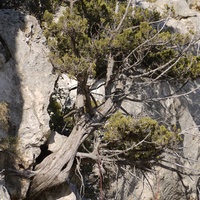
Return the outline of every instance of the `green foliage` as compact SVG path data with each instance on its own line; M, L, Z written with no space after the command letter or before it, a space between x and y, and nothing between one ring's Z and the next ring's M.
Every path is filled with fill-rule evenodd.
M169 14L170 16L171 17L175 18L176 16L175 10L173 6L169 6L168 4L163 5L165 6L165 10L164 15L168 16Z
M53 16L49 11L45 11L44 18L47 24L45 31L45 34L48 39L48 43L51 50L50 58L56 68L60 70L68 73L75 77L81 73L91 76L95 76L96 72L103 72L99 69L105 69L104 63L105 58L111 53L121 52L121 55L126 55L142 41L143 41L151 35L155 33L148 24L149 20L155 20L159 19L159 14L156 12L151 12L146 9L136 9L134 18L132 14L133 10L134 9L130 8L122 24L116 33L116 29L120 22L124 14L126 5L122 4L118 13L114 13L115 1L89 1L85 0L83 1L79 1L74 4L73 10L73 14L68 7L58 23L53 22L52 17ZM133 26L139 26L138 29L132 30ZM140 31L141 37L139 34Z
M52 12L56 10L58 7L58 6L62 4L63 0L1 0L0 3L0 8L9 9L16 9L24 12L29 13L36 16L40 21L46 9Z
M147 0L147 2L154 3L158 0Z
M4 130L4 131L8 131L9 127L9 111L8 104L4 102L0 102L0 128Z
M144 9L140 7L136 8L134 11L134 15L132 15L133 25L140 25L141 22L153 22L161 19L161 17L160 13L155 10L151 11L147 9Z
M51 13L47 10L46 10L43 17L47 24L47 25L51 25L51 24L53 20L53 14Z
M182 57L176 66L172 68L171 72L172 76L179 74L179 79L185 80L186 79L189 77L191 78L189 79L195 79L199 77L200 73L200 57L198 56L191 56L187 57ZM182 73L179 72L181 71Z
M146 117L136 120L129 116L126 116L119 112L117 112L109 118L108 122L105 126L105 130L104 139L105 143L108 143L107 148L114 150L123 150L123 153L119 156L123 157L133 160L149 159L154 158L159 155L165 147L174 147L175 144L181 140L178 134L178 131L174 126L173 131L169 131L165 126L159 125L157 121Z
M48 108L48 112L50 116L50 121L49 123L51 130L54 130L61 134L68 135L69 135L74 125L74 121L73 116L69 115L70 116L65 117L71 110L67 108L63 108L61 104L60 104L56 98L52 97L51 96L50 101Z
M46 21L48 29L46 29L45 34L48 38L48 42L51 52L50 58L53 63L56 67L62 71L66 71L72 76L76 77L80 74L95 75L95 59L91 53L91 48L89 43L90 41L87 33L88 29L88 21L77 14L70 14L70 10L66 8L66 11L57 23L52 22L52 14L46 11L44 15L44 20Z
M10 135L6 137L1 139L0 143L0 147L3 151L7 151L11 153L15 153L16 155L16 149L18 142L18 137L16 136L10 136Z
M48 44L51 50L50 58L55 67L58 71L65 72L76 78L78 76L98 76L103 73L105 75L107 64L106 60L109 54L114 55L115 63L114 70L122 66L125 57L129 56L129 64L133 65L142 57L140 64L130 70L136 71L141 68L145 71L155 69L172 59L176 59L180 55L181 49L189 43L189 37L178 34L169 28L165 28L160 31L158 27L162 26L157 23L151 23L161 19L160 14L156 11L149 11L148 9L138 8L133 9L132 6L126 11L126 3L120 4L119 11L115 13L115 1L93 0L85 0L75 2L73 8L67 7L62 16L56 24L53 20L53 16L48 10L44 14L44 19L46 23L45 34L48 39ZM199 76L199 71L196 66L197 58L188 73L187 63L181 60L175 64L174 68L169 70L165 75L185 78L190 77L194 78ZM184 52L188 60L193 60L191 54ZM157 75L163 72L163 68L161 71L157 71ZM138 48L142 43L146 44ZM120 26L120 24L123 17L123 22ZM133 55L133 50L137 48ZM185 67L180 67L183 63ZM124 18L125 11L126 13Z

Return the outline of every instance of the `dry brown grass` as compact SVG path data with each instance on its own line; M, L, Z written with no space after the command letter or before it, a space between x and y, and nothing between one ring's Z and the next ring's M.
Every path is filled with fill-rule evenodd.
M0 102L0 128L4 130L4 131L8 131L9 125L9 111L8 104L4 102Z

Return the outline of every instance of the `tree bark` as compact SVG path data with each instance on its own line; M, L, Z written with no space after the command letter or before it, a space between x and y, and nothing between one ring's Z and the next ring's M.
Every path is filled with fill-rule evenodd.
M106 78L107 76L106 80L105 89L105 94L106 98L105 96L106 99L110 97L112 89L113 84L112 83L113 79L112 81L113 72L114 64L114 59L112 55L110 54L108 58L108 64Z
M85 76L81 75L77 77L78 85L77 90L76 107L77 111L82 115L84 112L84 108L86 112L87 113L91 116L94 114L93 109L91 103L90 93L89 88L87 85L87 78L88 80L87 73Z
M112 99L108 99L97 111L93 119L88 119L86 115L82 116L77 124L73 129L70 135L66 141L61 147L58 151L51 154L43 160L40 164L36 166L36 174L32 181L29 191L28 198L31 199L37 199L37 196L42 192L47 189L60 184L66 181L68 177L76 155L78 149L80 145L88 135L92 133L96 128L93 124L96 123L101 123L108 114L113 113L116 109L113 103L112 104Z

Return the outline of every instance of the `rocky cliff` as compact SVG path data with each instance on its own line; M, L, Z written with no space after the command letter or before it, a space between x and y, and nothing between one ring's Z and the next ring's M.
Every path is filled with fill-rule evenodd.
M24 199L28 191L31 178L33 175L31 171L36 163L36 159L41 153L41 147L48 140L49 150L56 151L57 145L62 143L66 138L56 133L51 133L49 126L49 117L47 110L50 96L54 89L55 83L57 77L52 74L52 66L48 60L48 50L46 46L46 42L39 24L35 17L11 10L0 10L0 135L1 141L0 150L0 168L1 172L0 191L0 197L5 200L12 199ZM156 167L153 171L143 174L139 171L136 179L126 168L118 172L119 182L113 182L111 188L107 192L108 199L161 199L165 200L194 199L198 199L200 187L199 178L200 174L199 145L199 139L200 109L199 105L200 89L200 80L193 82L188 81L182 88L169 82L165 84L158 82L140 90L139 89L138 98L142 94L146 96L147 101L139 102L126 101L121 105L125 110L129 110L131 114L137 116L145 112L150 115L161 118L165 122L169 124L177 124L181 129L182 145L179 152L170 151L163 156L163 161L160 166ZM173 7L176 14L169 17L168 26L171 26L185 33L192 29L195 33L195 37L199 35L198 29L200 21L200 5L198 1L193 0L185 2L184 0L170 1L159 0L153 3L142 1L136 1L138 6L147 7L153 7L162 12L166 4ZM66 185L63 185L55 191L49 191L43 195L42 199L61 199L70 200L78 198L73 193ZM75 83L67 78L68 84L66 88L66 79L59 78L57 87L64 88L66 96ZM198 55L199 51L198 44L194 52ZM179 91L176 96L170 97L177 90ZM70 97L75 99L75 92ZM127 86L131 84L127 79ZM95 92L100 93L102 88Z
M2 125L0 128L0 137L4 142L1 151L1 158L5 157L3 162L1 160L1 170L6 168L12 170L14 165L16 170L28 169L32 169L36 159L40 153L40 147L45 141L50 132L49 131L49 117L47 112L47 108L49 101L49 97L54 87L55 77L52 73L52 67L48 60L48 51L45 45L45 40L38 22L33 16L26 15L26 16L17 11L7 10L0 10L0 56L1 60L0 75L0 104L7 104L8 114L8 126L6 130ZM10 177L5 176L5 186L13 198L21 199L25 197L29 183L28 179L23 177L17 178L17 172L13 171ZM9 155L10 161L12 163L7 163L6 159L8 156L5 152L8 145L12 146L14 152L8 152L11 154L17 154L18 158L16 159L11 159ZM4 191L2 186L1 194Z

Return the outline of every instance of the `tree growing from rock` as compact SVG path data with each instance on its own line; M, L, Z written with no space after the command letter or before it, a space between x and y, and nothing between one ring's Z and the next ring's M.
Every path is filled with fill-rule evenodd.
M172 81L182 84L187 80L197 78L200 73L199 57L193 55L191 48L195 42L187 35L182 35L166 25L169 16L162 16L156 11L139 8L134 6L131 1L79 0L64 1L66 10L56 23L52 13L47 10L44 14L44 28L50 50L49 58L56 72L65 73L77 81L77 94L76 101L73 107L62 113L55 99L52 99L50 109L54 109L54 118L52 122L52 128L58 115L63 122L68 123L68 138L58 151L47 156L35 169L35 174L30 189L30 198L36 198L40 193L69 179L69 175L75 165L80 166L80 160L88 159L90 163L98 163L101 199L103 199L102 189L103 185L103 170L109 170L111 165L115 166L124 165L135 166L139 168L149 168L159 162L159 157L166 148L174 148L180 140L179 131L175 125L166 125L144 114L136 117L130 115L128 110L123 109L122 104L123 100L138 101L148 101L144 94L140 92L139 88L156 83L158 81ZM94 85L89 84L89 80L98 80L104 78L105 93L103 102L99 102L90 92Z

